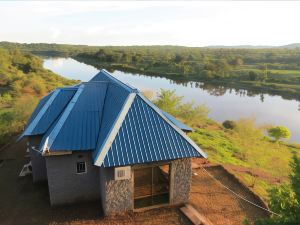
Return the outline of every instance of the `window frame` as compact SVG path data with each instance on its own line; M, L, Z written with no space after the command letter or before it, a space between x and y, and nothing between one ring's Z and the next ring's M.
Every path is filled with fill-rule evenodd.
M76 174L83 174L87 173L87 169L86 162L84 161L80 161L76 162ZM82 172L78 172L78 168L79 164L84 164L84 169L86 169Z

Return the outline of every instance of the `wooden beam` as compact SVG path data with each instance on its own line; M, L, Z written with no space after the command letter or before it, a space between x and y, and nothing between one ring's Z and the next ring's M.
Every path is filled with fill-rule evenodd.
M186 206L180 208L180 211L195 225L213 225L213 223L207 218L198 212L195 208L188 204L184 205Z

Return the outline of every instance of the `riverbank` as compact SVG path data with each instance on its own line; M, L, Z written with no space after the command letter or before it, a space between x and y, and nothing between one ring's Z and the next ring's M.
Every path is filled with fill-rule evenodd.
M135 73L139 73L151 76L165 77L178 82L198 81L240 90L247 90L254 93L263 93L275 95L279 95L286 99L293 99L300 100L300 48L294 48L287 49L283 48L251 49L210 48L175 46L94 46L39 43L41 44L26 44L6 42L0 42L0 46L9 49L18 48L25 52L30 52L34 54L46 56L71 57L77 60L96 67Z
M132 65L125 64L111 63L100 62L100 60L77 56L72 56L72 58L80 62L93 66L99 70L104 68L111 71L118 70L125 72L136 73L154 77L160 77L167 78L174 81L179 83L194 82L202 82L205 84L210 85L208 84L234 89L238 91L241 90L247 90L251 94L261 94L261 93L273 95L279 95L286 99L290 100L294 99L300 101L300 84L277 83L257 81L241 80L238 76L233 76L229 78L207 79L196 75L184 76L180 73L169 72L164 68L160 67L156 69L150 68L151 69L137 67Z

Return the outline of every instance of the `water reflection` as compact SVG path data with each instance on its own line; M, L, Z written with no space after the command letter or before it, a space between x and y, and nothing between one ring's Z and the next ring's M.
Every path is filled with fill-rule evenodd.
M205 104L210 110L209 117L217 121L222 122L227 119L234 120L245 117L255 117L258 124L265 124L282 125L286 126L291 130L292 134L291 140L300 142L300 101L283 99L282 97L268 93L265 93L253 90L250 91L239 88L229 87L222 85L217 85L209 83L197 82L187 82L178 80L174 81L160 76L148 76L141 74L126 73L116 70L112 72L115 77L141 90L150 90L154 93L159 92L161 88L171 90L175 89L177 94L184 97L182 101L193 101L197 104ZM84 81L90 80L99 70L91 66L76 61L72 59L67 59L62 58L58 59L46 59L43 65L47 68L70 79L78 79Z

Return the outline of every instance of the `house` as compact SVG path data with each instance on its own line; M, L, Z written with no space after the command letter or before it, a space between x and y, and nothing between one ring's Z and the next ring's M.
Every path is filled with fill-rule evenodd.
M164 205L176 205L188 202L192 172L191 165L191 157L206 157L206 154L184 133L192 130L191 129L157 107L136 89L120 81L103 69L89 81L70 87L58 88L40 100L28 123L21 137L28 137L32 167L33 182L47 180L51 205L68 204L81 201L97 200L101 201L104 213L108 215L121 213L147 207L154 207Z

